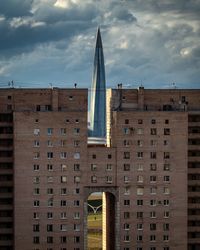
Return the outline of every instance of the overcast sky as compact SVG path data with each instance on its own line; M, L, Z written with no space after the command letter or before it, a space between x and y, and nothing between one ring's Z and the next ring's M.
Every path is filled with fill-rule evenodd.
M75 82L81 87L90 87L91 83L96 30L100 25L104 49L107 87L116 87L119 82L125 86L135 88L142 84L145 88L172 88L174 82L177 88L200 88L200 0L0 0L0 86L7 85L9 81L14 80L15 86L24 87L32 86L37 87L47 87L51 82L53 86L64 87L72 87Z

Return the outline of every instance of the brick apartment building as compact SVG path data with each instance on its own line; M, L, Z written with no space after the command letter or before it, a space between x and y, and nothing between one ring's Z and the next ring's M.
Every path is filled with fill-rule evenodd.
M181 89L155 90L141 88L137 89L123 89L120 85L119 89L110 89L106 90L107 104L107 141L104 145L94 144L88 144L88 129L87 118L88 108L88 89L17 89L13 88L5 89L0 89L0 250L87 250L87 200L89 195L94 192L103 192L103 222L103 250L195 250L200 249L200 90L185 90Z

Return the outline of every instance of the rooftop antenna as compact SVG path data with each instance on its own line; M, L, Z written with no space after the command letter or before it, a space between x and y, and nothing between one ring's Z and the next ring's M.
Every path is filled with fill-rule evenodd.
M175 83L173 81L172 86L175 90L177 88Z
M77 83L74 83L74 88L77 88Z

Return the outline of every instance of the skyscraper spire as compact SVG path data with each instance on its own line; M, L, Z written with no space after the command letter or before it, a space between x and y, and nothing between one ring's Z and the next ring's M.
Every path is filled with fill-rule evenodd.
M90 112L90 130L89 135L90 137L105 139L106 135L106 91L105 74L104 59L102 42L101 37L100 28L98 28L97 32L96 41L95 54L94 58L93 75L91 91Z

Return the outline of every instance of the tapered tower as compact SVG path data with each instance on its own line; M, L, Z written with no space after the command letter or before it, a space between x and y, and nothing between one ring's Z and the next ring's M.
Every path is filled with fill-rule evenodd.
M105 72L104 59L102 42L101 37L100 29L98 28L96 39L96 43L94 61L93 75L91 91L90 112L90 124L89 137L93 138L93 141L98 141L98 143L103 143L105 142L106 134L106 93Z

